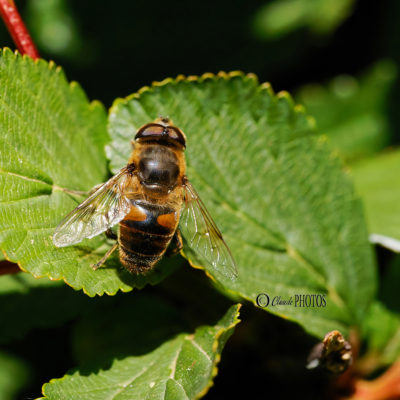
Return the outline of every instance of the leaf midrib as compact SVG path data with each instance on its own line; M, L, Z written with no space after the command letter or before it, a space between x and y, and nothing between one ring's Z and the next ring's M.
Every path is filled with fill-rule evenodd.
M72 195L79 196L79 195L76 190L62 187L55 184L52 184L40 179L30 177L13 172L5 170L0 168L0 174L3 174L13 176L30 182L42 184L51 187L52 191L61 191ZM21 200L28 199L34 197L39 197L37 196L31 196L23 199L19 199L17 200ZM47 195L50 197L51 193Z

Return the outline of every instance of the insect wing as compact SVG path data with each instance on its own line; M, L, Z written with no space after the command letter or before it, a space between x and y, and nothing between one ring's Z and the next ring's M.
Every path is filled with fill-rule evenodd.
M184 204L180 219L180 229L183 235L193 249L204 257L219 272L233 280L237 277L237 270L236 265L230 250L224 240L221 233L192 185L187 181L184 186Z
M130 202L124 194L124 187L128 185L132 177L125 167L117 174L99 188L88 198L70 213L64 219L57 227L53 236L53 241L56 247L63 247L75 244L80 242L85 238L91 238L98 235L122 220L129 211L131 206Z

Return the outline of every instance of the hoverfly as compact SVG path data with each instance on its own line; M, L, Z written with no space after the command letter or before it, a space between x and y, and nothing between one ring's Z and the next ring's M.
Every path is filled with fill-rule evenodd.
M209 263L223 274L234 280L237 274L234 259L219 230L194 188L185 175L186 167L184 153L186 146L186 138L183 132L167 118L161 118L143 126L138 130L132 143L133 149L127 165L99 188L62 220L56 229L52 239L56 247L62 247L77 244L85 238L91 238L104 232L117 241L99 262L91 266L95 269L101 266L118 246L121 264L130 272L138 274L150 271L166 252L176 253L184 247L180 230L193 249L201 254ZM119 232L117 236L110 228L119 223Z

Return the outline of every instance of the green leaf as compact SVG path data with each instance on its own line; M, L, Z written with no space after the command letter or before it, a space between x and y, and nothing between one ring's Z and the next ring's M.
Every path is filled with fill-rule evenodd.
M374 302L371 306L371 308L367 314L362 326L362 333L367 342L368 352L375 354L378 358L380 365L390 365L400 357L400 315L392 312L385 307L381 302Z
M0 351L0 398L3 400L14 400L19 392L27 383L29 379L29 370L22 360L14 356L3 351Z
M300 28L307 27L316 34L328 34L335 30L351 13L353 8L354 0L274 0L276 1L266 3L257 13L253 21L253 27L256 34L261 38L274 38L282 36Z
M161 115L168 115L187 135L187 174L220 228L238 264L239 275L236 281L229 280L196 256L186 245L184 252L194 265L206 266L208 272L230 293L241 296L255 303L258 293L268 293L270 297L279 296L285 300L296 295L315 294L327 294L326 307L309 307L279 306L269 307L269 311L299 322L310 332L321 337L328 331L335 329L345 332L349 326L360 322L375 292L375 269L360 203L354 194L352 184L324 141L315 134L310 121L300 107L295 107L287 94L274 95L267 84L259 86L255 77L234 73L215 76L208 74L200 78L168 80L115 103L110 112L109 129L113 141L106 149L114 172L127 163L130 151L130 141L139 127Z
M319 130L328 136L332 144L347 161L352 161L375 153L383 149L390 141L389 117L387 111L388 96L396 77L396 67L393 62L385 60L375 64L359 78L346 75L337 76L326 85L314 84L305 85L298 91L296 98L299 102L305 105L308 112L315 116Z
M61 279L76 289L82 289L90 296L103 293L114 294L119 290L128 291L135 287L142 287L149 282L154 284L178 266L171 261L147 276L133 277L127 272L122 271L116 257L108 261L105 268L94 271L90 266L98 261L109 246L104 235L83 242L76 246L57 249L52 242L52 233L62 218L85 198L77 195L73 191L87 191L97 184L105 181L108 176L104 151L104 146L108 139L106 128L106 115L103 106L97 102L89 103L81 88L75 83L68 84L61 69L42 60L35 62L28 57L21 57L6 49L0 53L0 188L0 245L9 260L18 263L20 267L37 277L47 276L56 280Z
M378 243L394 251L400 252L400 182L399 178L400 174L400 150L390 151L362 161L354 165L351 172L354 179L357 192L363 199L365 206L371 242Z
M176 338L165 343L150 353L140 356L114 360L111 366L94 373L76 371L69 374L60 379L55 379L43 386L44 399L53 400L99 400L145 399L160 398L177 400L182 399L194 399L203 396L208 390L216 373L216 366L219 361L222 350L226 342L232 333L235 326L238 322L239 304L231 307L222 319L214 326L202 326L197 329L194 334L180 334Z
M17 274L0 276L0 343L4 343L24 337L29 331L35 328L40 328L57 326L73 318L91 307L90 299L82 293L76 293L70 288L60 281L53 282L46 278L36 279L28 273L21 273Z

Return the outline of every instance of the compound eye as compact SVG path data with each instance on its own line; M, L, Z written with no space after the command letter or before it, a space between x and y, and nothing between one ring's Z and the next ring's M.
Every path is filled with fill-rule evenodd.
M143 138L143 139L148 138L160 139L167 140L169 139L176 142L181 144L184 147L186 147L186 140L184 135L181 130L175 127L171 126L167 126L155 123L150 123L140 128L135 137L135 140Z
M181 145L185 147L186 145L186 141L182 133L178 129L171 127L169 127L168 131L168 135L171 139L176 141L180 143Z
M135 139L141 138L154 137L159 137L163 135L165 130L165 127L155 124L148 124L141 128L137 133L135 137Z

